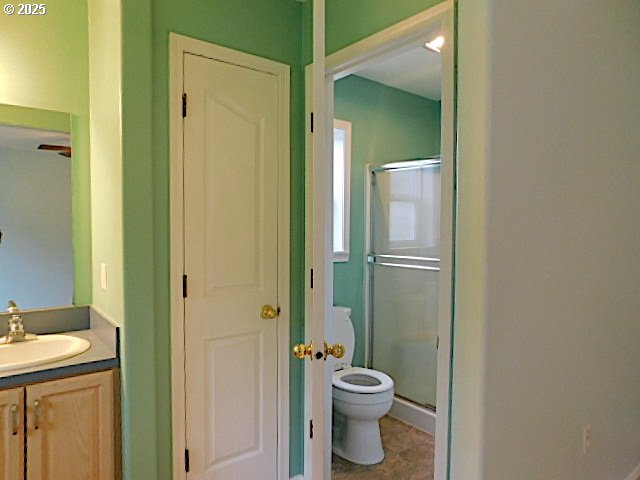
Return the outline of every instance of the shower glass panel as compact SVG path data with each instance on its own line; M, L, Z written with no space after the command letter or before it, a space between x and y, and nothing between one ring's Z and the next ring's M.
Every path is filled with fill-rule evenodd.
M390 164L372 170L370 176L370 252L368 257L370 286L370 339L369 362L372 367L388 374L393 378L397 395L424 406L434 407L436 403L437 336L439 270L440 178L440 159L428 159Z

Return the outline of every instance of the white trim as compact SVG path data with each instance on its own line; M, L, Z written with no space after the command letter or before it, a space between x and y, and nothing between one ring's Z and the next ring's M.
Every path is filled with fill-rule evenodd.
M344 162L343 202L343 221L342 230L343 250L337 251L333 250L333 262L348 262L350 250L350 211L351 167L352 145L352 126L351 122L334 118L333 123L332 134L335 138L335 129L344 130L344 146L343 150ZM331 151L333 159L333 148Z
M183 199L183 132L182 123L183 61L185 52L195 54L272 74L279 78L279 129L278 148L279 154L278 245L278 292L280 312L278 326L278 462L279 480L289 479L289 368L290 282L289 273L290 231L290 162L289 135L290 67L283 64L173 33L170 33L170 161L171 165L170 192L170 238L171 260L170 267L172 408L173 480L186 479L184 468L185 432L184 314L182 292L182 280L184 260Z
M626 480L640 480L640 463L629 475L629 476L624 479Z
M325 0L315 0L312 5L313 31L313 67L309 85L311 92L310 100L314 117L314 132L309 136L312 159L310 171L313 185L311 195L304 196L311 202L310 208L311 230L309 234L312 242L306 244L312 249L306 259L310 259L314 274L314 287L309 294L312 300L310 307L311 314L305 320L306 341L312 343L316 354L320 353L325 339L325 321L330 314L333 303L332 220L332 212L329 207L332 193L331 183L332 161L327 161L326 146L331 144L333 136L331 134L332 116L327 115L326 108L328 97L326 92L325 69ZM310 480L328 480L331 476L331 377L325 373L325 362L305 360L306 395L305 400L306 410L310 416L305 418L305 463L307 467L304 475ZM314 419L315 425L312 440L308 437L309 419ZM325 392L329 392L328 403Z
M453 0L447 0L439 4L360 41L346 47L326 57L326 76L335 80L348 76L356 71L364 68L369 64L380 61L423 44L423 40L439 28L436 24L448 15L453 16Z
M441 174L442 182L441 197L450 200L441 202L441 278L453 280L452 270L454 194L454 104L454 59L453 54L454 26L453 15L454 7L453 0L446 0L438 5L328 56L325 63L325 116L333 119L333 82L351 74L373 62L385 59L395 54L412 49L422 44L436 31L441 30L449 40L442 49L442 100L441 149L442 163ZM451 366L452 284L450 288L440 288L440 306L438 332L439 336L437 398L435 480L445 480L449 478L448 466ZM317 223L327 222L325 215L313 216L313 231L324 232ZM327 280L320 276L324 273L318 272L314 280L325 285ZM318 394L307 389L305 401L310 401L310 396ZM315 186L323 186L322 180L314 175ZM324 303L332 302L332 298L326 298ZM326 296L332 292L327 288ZM332 146L328 138L327 145ZM312 249L317 253L317 246Z
M290 478L290 480L304 480L304 476L300 474L299 474L297 475L296 475Z
M184 466L184 454L186 442L185 428L186 420L184 415L185 407L184 336L184 312L182 298L182 276L184 260L183 209L183 172L182 168L183 162L183 137L181 105L183 78L183 47L171 33L170 40L170 87L169 91L170 107L170 246L171 260L170 264L171 342L172 432L173 468L173 480L186 478Z
M436 416L435 412L427 408L399 397L395 395L389 415L405 423L435 436L436 424Z
M372 367L371 355L371 323L370 319L371 311L370 301L371 297L371 289L370 268L368 262L368 255L371 250L371 184L370 177L374 168L373 164L365 164L365 169L364 196L365 194L364 205L365 224L364 229L364 249L362 262L364 274L363 316L364 322L364 365L367 369Z
M333 161L319 162L313 161L321 165L315 173L314 180L317 184L324 184L324 200L320 208L314 205L314 214L322 210L324 221L324 225L314 222L314 232L319 232L324 228L325 242L324 248L317 248L314 255L319 255L318 251L324 251L323 257L317 256L316 261L324 264L324 272L319 279L324 288L324 292L318 292L318 297L324 298L324 323L322 327L322 339L327 338L327 333L330 328L333 303L333 269L334 265L332 259L333 217L333 210L328 202L332 195L332 189ZM330 480L332 475L331 469L332 461L332 409L333 405L332 392L332 377L325 369L324 373L323 406L323 415L324 423L323 428L324 468L324 480ZM323 57L322 70L319 75L324 81L324 97L321 102L325 125L332 125L334 97L334 82L327 82L325 65ZM333 149L333 139L332 130L326 128L322 151L325 155ZM322 197L315 195L314 201L320 202ZM319 330L314 326L317 336ZM311 217L313 221L317 217Z
M441 50L442 69L441 84L441 189L440 262L440 286L449 285L449 288L439 288L438 344L437 361L435 460L434 480L448 480L450 473L449 456L451 411L452 353L453 349L452 332L454 317L453 300L454 278L453 264L455 216L456 208L456 193L454 188L456 171L455 138L455 108L454 104L455 80L454 42L455 38L454 7L452 0L445 3L448 8L439 15L443 33L448 40Z
M336 263L345 263L349 261L349 251L342 251L338 252L334 252L333 255L333 262Z
M313 334L312 321L314 309L313 305L314 299L310 279L310 272L313 267L313 189L314 185L313 178L313 162L312 147L313 139L309 112L313 112L312 93L313 65L308 65L305 69L305 110L306 114L305 131L305 332L302 341L306 342ZM304 463L304 472L311 472L310 439L309 422L312 417L312 408L309 396L313 388L311 362L305 362L304 374L305 384L304 411L303 441Z

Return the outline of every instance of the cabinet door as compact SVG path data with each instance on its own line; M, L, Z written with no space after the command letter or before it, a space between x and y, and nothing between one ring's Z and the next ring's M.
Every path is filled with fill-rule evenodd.
M107 371L33 385L26 388L27 428L27 477L31 480L114 480L114 448L113 371Z
M0 391L0 480L24 480L24 426L23 422L24 418L24 388L17 388L15 389Z

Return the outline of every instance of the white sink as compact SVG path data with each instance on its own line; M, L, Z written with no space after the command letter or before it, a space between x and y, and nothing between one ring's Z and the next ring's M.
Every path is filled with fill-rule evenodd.
M19 369L53 362L75 356L86 351L91 345L89 341L85 339L67 335L49 334L51 335L39 335L36 339L22 342L0 345L0 371Z

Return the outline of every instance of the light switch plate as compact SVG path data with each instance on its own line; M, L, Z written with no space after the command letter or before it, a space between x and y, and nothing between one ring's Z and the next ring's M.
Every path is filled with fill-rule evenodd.
M101 263L100 269L101 277L101 288L106 291L108 286L107 281L107 270L106 263Z

